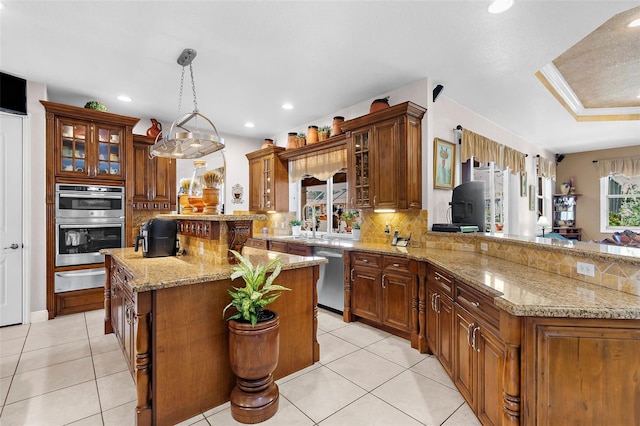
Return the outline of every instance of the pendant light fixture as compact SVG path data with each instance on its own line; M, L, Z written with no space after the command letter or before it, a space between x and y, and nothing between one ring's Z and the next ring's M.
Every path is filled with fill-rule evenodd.
M192 62L197 53L194 49L186 48L177 59L177 63L182 66L178 111L178 115L165 137L161 138L162 134L158 134L154 144L151 148L151 157L161 157L189 159L198 158L220 150L224 148L224 140L220 137L216 128L210 119L199 112L198 108ZM183 91L185 69L189 65L193 94L194 111L185 115L181 115L181 107Z

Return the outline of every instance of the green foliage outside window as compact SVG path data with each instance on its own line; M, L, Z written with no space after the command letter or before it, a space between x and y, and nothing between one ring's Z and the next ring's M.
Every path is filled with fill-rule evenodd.
M622 179L618 177L609 177L609 226L624 227L640 227L640 182L636 179ZM614 198L610 195L622 195L627 197Z

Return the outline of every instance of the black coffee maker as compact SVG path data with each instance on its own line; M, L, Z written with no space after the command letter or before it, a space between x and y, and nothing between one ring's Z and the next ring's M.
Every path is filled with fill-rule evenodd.
M142 252L144 257L156 257L175 256L177 251L177 245L176 241L177 235L177 219L154 218L149 220L142 225L140 229L140 235L136 237L135 246L135 251L138 251L140 241L142 241Z

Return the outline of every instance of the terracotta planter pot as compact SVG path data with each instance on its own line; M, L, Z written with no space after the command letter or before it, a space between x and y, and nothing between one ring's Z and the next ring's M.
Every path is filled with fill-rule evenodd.
M371 113L388 108L389 108L388 98L382 98L380 99L375 99L372 103L370 107L370 113Z
M318 142L318 127L316 126L309 126L308 129L306 137L306 141L308 144L312 144Z
M288 138L287 142L286 149L293 149L298 147L297 140L297 132L291 132L289 133L288 134Z
M261 146L261 150L262 149L273 146L273 140L271 139L265 139L263 145Z
M343 116L335 116L333 119L332 126L330 134L330 136L334 136L342 134L343 132L340 126L344 123L344 119L345 120Z
M272 417L277 411L279 403L279 393L278 386L274 383L272 374L278 364L279 350L279 316L271 311L264 311L273 315L270 319L258 322L254 327L249 323L232 320L228 322L229 332L229 351L231 368L236 377L236 385L232 391L230 397L231 412L234 419L239 422L252 424L264 421Z
M218 214L217 207L219 203L219 188L203 188L203 194L202 199L204 203L203 214Z

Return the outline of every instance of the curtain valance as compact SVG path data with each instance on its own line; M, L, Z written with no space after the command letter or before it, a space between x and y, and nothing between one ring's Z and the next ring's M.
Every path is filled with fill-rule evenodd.
M525 158L525 154L480 135L465 129L462 130L462 142L461 161L463 162L473 157L478 161L483 163L494 162L500 169L509 168L513 174L526 172Z
M640 157L630 157L628 158L617 159L599 160L597 161L599 177L605 177L611 174L621 174L629 177L640 176Z
M302 157L290 161L291 166L290 173L290 180L294 182L306 177L314 177L320 180L326 180L339 171L347 167L347 159L346 150L343 146L341 149L311 153Z
M555 179L556 175L556 166L555 162L542 157L537 156L537 175L543 177L551 179Z

